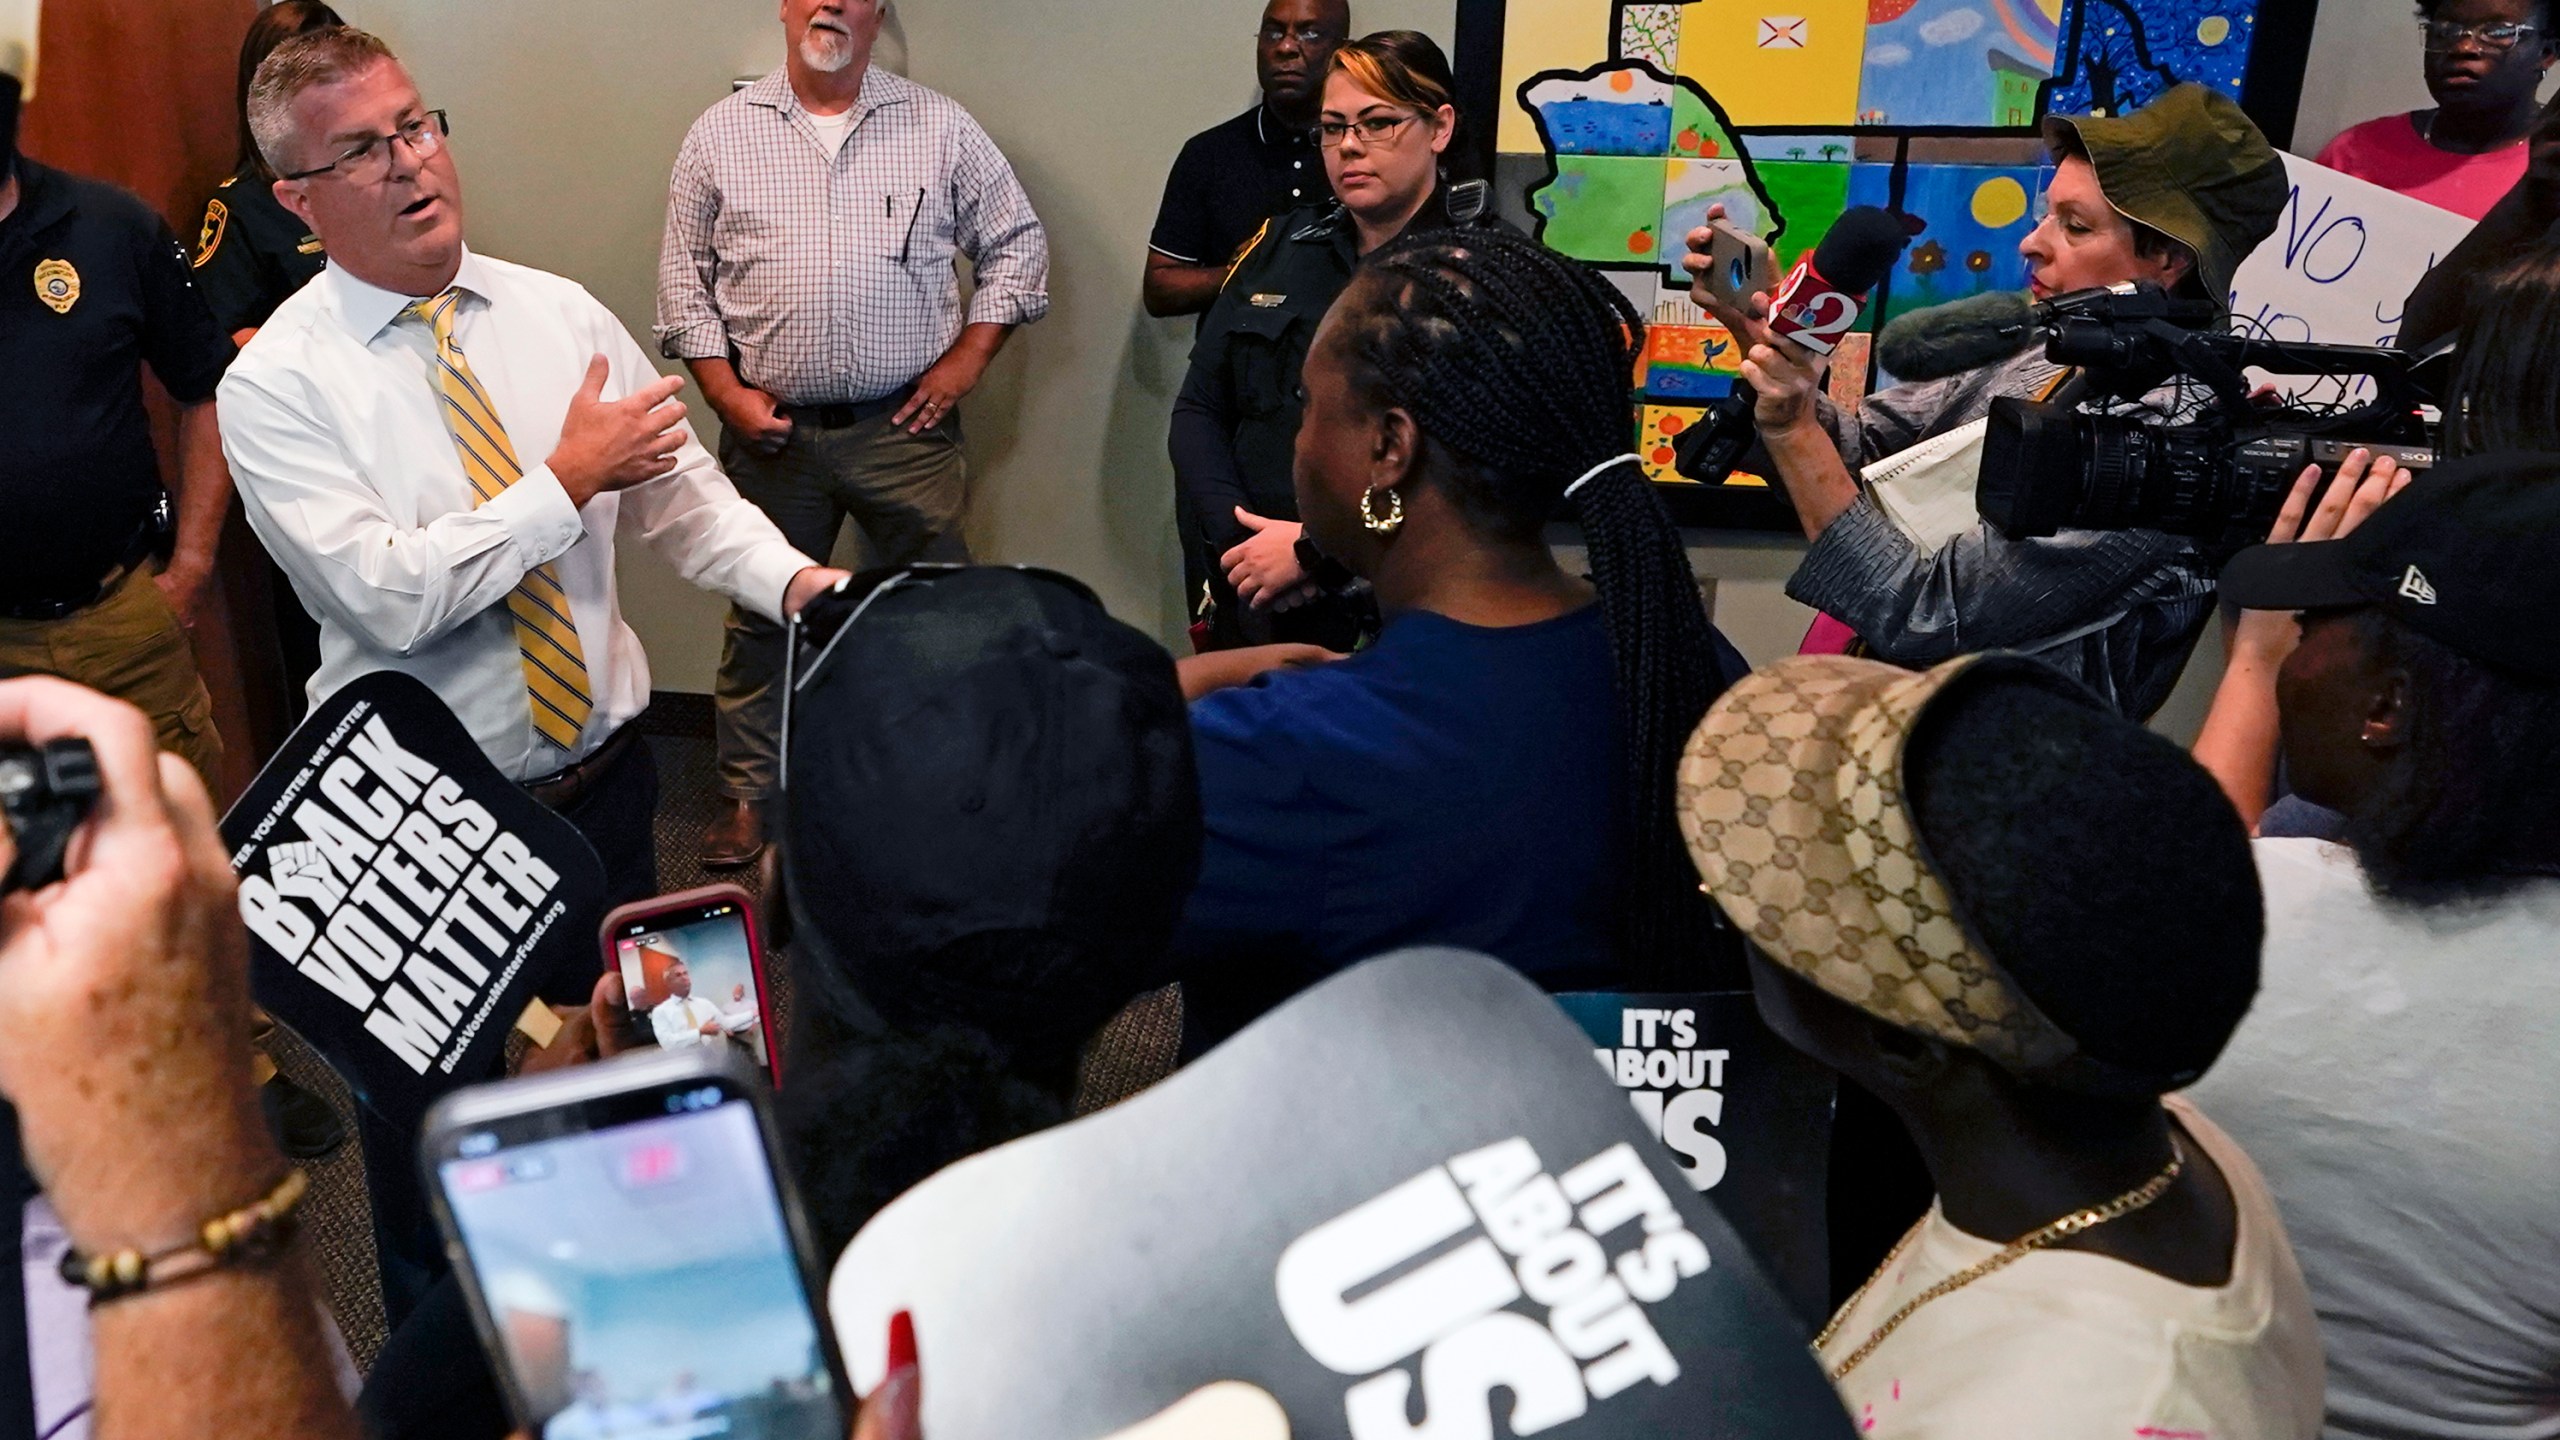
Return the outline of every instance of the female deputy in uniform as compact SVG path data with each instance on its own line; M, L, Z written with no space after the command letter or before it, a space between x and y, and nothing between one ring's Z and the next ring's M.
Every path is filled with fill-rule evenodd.
M239 148L236 168L208 201L193 262L196 282L225 331L244 344L279 304L324 268L325 256L316 238L275 199L271 188L276 178L257 151L246 118L247 93L260 63L286 38L345 22L322 0L278 0L253 19L240 54L237 93Z
M1498 957L1549 989L1697 990L1741 979L1739 948L1700 892L1672 813L1678 754L1709 701L1747 668L1709 623L1681 540L1633 454L1630 379L1645 327L1630 302L1597 272L1503 226L1409 235L1366 262L1308 341L1293 482L1309 535L1373 589L1386 624L1373 645L1344 659L1281 645L1183 659L1204 823L1203 860L1178 943L1188 1042L1196 1051L1306 983L1405 945L1458 945ZM1544 534L1559 507L1569 507L1588 549L1590 581L1560 568Z
M259 65L282 41L305 32L345 23L323 0L276 0L252 20L239 57L237 92L238 156L235 170L208 199L192 261L194 280L224 332L244 346L280 304L325 268L325 255L318 239L272 195L275 176L258 152L247 121L247 95ZM283 673L286 714L299 717L305 707L304 688L319 664L318 625L302 608L282 571L270 564L267 576ZM235 526L234 539L247 532Z
M1488 188L1481 180L1450 184L1442 163L1459 128L1450 67L1440 47L1419 32L1395 29L1346 43L1331 60L1317 133L1334 197L1271 219L1246 247L1206 316L1172 419L1171 440L1184 542L1210 579L1205 649L1292 640L1348 651L1359 637L1366 607L1319 594L1302 583L1293 549L1300 535L1290 462L1301 412L1300 369L1319 323L1365 257L1407 233L1501 224L1488 213ZM1250 586L1241 598L1229 580L1228 554L1248 545L1288 562L1291 583L1276 587Z

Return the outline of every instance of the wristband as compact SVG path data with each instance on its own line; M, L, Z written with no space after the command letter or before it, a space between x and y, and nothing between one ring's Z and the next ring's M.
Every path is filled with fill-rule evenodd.
M290 1243L295 1229L295 1212L309 1191L309 1180L301 1170L290 1170L266 1195L244 1207L206 1220L190 1242L148 1254L134 1247L90 1256L75 1248L65 1251L58 1270L65 1283L88 1291L92 1308L129 1296L194 1279L278 1254Z

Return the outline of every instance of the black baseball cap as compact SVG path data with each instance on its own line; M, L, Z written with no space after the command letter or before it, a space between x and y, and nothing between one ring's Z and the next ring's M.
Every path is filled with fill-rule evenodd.
M916 1030L958 1023L1024 1047L1079 1043L1135 995L1162 982L1166 951L1201 862L1202 824L1187 711L1170 654L1152 638L1110 617L1089 589L1062 574L1009 567L920 566L866 576L813 604L803 624L835 628L796 685L785 779L783 857L796 923L795 943L893 1027Z
M2234 556L2220 576L2223 596L2244 608L2282 610L2375 606L2458 653L2541 680L2560 680L2560 454L2509 452L2451 460L2419 475L2342 540L2255 546Z

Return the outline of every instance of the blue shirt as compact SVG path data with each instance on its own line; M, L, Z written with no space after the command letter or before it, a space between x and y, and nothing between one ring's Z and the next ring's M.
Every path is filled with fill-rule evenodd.
M1405 945L1444 944L1482 950L1553 988L1604 985L1616 978L1611 929L1624 788L1622 727L1605 621L1596 603L1548 622L1486 629L1423 611L1397 616L1370 649L1329 666L1270 673L1251 685L1212 694L1191 707L1207 842L1178 947L1195 1038L1215 1038L1322 975Z

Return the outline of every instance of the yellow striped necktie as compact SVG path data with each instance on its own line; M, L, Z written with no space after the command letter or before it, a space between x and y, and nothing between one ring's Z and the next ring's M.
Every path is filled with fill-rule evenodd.
M530 570L506 601L514 622L535 731L564 751L572 751L592 712L591 683L566 594L552 563ZM433 332L437 362L432 373L442 416L455 442L477 505L486 503L522 477L523 471L492 404L454 338L454 318L461 292L449 288L437 296L412 302L399 318L423 320Z

